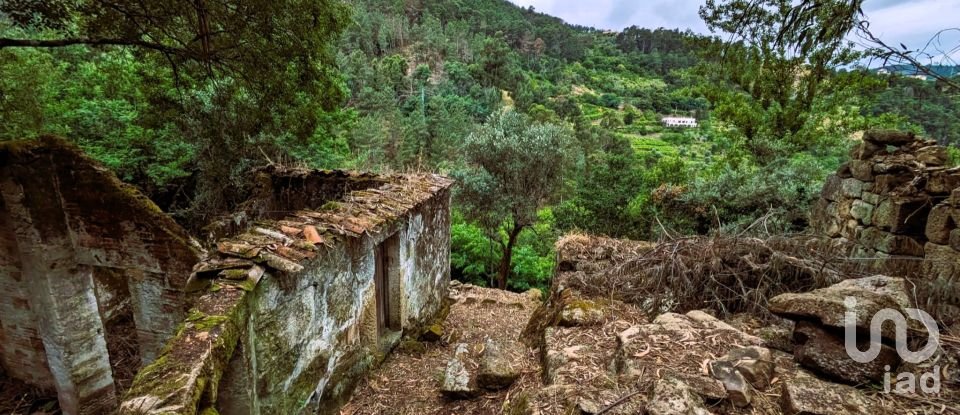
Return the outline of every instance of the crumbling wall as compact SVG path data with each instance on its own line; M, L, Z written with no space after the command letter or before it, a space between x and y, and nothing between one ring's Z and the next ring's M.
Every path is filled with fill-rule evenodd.
M376 176L382 184L376 187L362 186L341 195L335 202L317 195L322 206L289 204L284 216L255 220L245 232L218 241L218 252L197 265L189 286L205 291L199 303L158 361L142 370L120 408L122 414L193 414L210 407L226 414L334 413L367 368L384 358L405 332L418 329L440 310L449 279L449 180L435 175ZM378 250L390 252L389 291L397 310L380 310L393 315L399 324L387 330L380 325L375 277ZM273 171L272 176L292 174L309 180L310 173L330 177L331 172ZM267 194L296 195L283 189L271 189ZM346 179L368 176L339 172ZM283 179L270 178L270 183L285 183Z
M432 318L441 305L449 274L449 227L445 199L441 198L415 208L396 224L324 250L314 266L309 266L294 279L264 278L252 295L247 335L240 340L241 345L228 370L219 392L218 409L223 413L239 414L254 413L276 414L329 411L353 389L354 384L371 365L384 357L400 338L400 332L379 336L377 330L374 277L374 249L394 234L399 242L400 302L400 317L405 330L415 329Z
M892 131L869 131L864 136L863 142L851 151L851 161L841 166L837 173L828 177L812 215L812 224L817 231L830 237L857 243L853 258L872 265L876 271L900 277L920 278L930 282L926 289L934 291L927 297L937 300L929 304L920 304L950 320L960 316L956 306L960 301L955 288L960 279L960 232L957 225L960 221L960 168L946 166L948 158L947 149L931 141L920 139L911 134Z
M115 384L117 373L133 371L128 366L151 360L182 318L186 307L182 288L199 254L186 232L132 187L125 185L101 165L81 154L79 149L62 140L48 137L34 141L0 143L0 340L0 362L8 375L44 389L57 391L61 409L68 414L103 413L117 407ZM130 332L128 321L135 321L135 329ZM135 356L119 356L120 350Z

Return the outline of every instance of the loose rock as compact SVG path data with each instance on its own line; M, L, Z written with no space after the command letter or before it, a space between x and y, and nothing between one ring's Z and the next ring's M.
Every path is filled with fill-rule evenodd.
M730 362L733 367L744 376L747 381L753 386L759 389L766 389L770 384L774 376L775 366L772 354L770 350L766 348L757 346L752 346L748 347L738 347L731 349L729 353L720 359L722 361Z
M466 365L465 360L469 352L466 344L461 343L457 345L453 357L448 363L445 370L440 390L443 395L449 398L456 399L466 399L474 397L479 394L479 390L474 386L469 372Z
M702 399L696 394L692 390L689 386L680 380L674 377L666 377L659 380L655 386L653 395L647 408L648 415L706 415L711 413L706 408Z
M871 412L868 402L861 392L853 387L825 382L807 374L800 373L795 377L781 382L781 410L788 415L865 415Z
M518 342L512 341L501 344L488 338L485 342L477 378L477 384L481 387L488 389L495 390L503 389L511 386L520 374L513 364L516 358L523 354L523 346Z
M742 408L750 405L753 399L754 391L752 387L740 371L738 371L735 362L726 360L719 360L710 362L710 369L711 375L722 383L727 393L729 400L736 406Z
M901 362L900 358L895 349L885 345L881 345L881 352L877 358L867 363L859 363L850 358L845 348L844 339L808 322L798 322L794 333L797 344L794 354L798 363L807 368L835 379L855 385L881 381L886 371L885 367L896 368ZM866 336L860 336L859 349L865 350L869 342Z
M865 278L846 280L829 287L812 291L807 293L778 295L769 301L769 310L773 313L787 318L818 319L824 324L832 327L843 328L847 309L845 302L849 296L857 301L850 310L855 314L857 327L868 330L875 314L883 309L888 308L903 312L912 305L905 279L882 276L874 276ZM895 334L893 325L885 325L881 335L895 341ZM924 329L922 323L916 320L908 319L908 326L919 331Z

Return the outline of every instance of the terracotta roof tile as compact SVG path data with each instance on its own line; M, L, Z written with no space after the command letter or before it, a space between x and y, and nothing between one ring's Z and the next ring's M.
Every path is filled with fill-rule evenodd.
M379 187L353 191L346 194L339 200L314 209L291 212L281 219L256 221L246 232L218 241L217 250L197 265L188 285L193 288L210 286L202 280L218 279L230 285L239 285L246 290L254 287L268 268L292 274L303 270L303 263L316 257L319 247L332 246L338 239L359 237L363 234L380 231L383 224L404 214L453 184L453 180L436 174L383 175L338 171L316 171L304 169L286 169L279 173L286 177L304 177L319 173L327 176L372 179L384 182Z

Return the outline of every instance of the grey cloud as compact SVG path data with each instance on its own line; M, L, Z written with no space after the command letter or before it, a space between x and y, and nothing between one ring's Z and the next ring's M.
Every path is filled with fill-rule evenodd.
M625 27L630 25L631 18L636 14L641 5L639 2L631 0L615 0L607 19L608 23L621 27Z
M701 33L709 33L697 14L704 0L509 0L523 6L534 5L538 10L561 18L571 23L605 29L619 30L632 25L654 29L658 27L688 29ZM871 22L871 29L885 40L894 44L902 42L913 48L921 48L938 29L958 26L955 21L960 12L960 1L954 0L865 0L864 10Z
M870 11L879 10L903 4L909 3L915 0L870 0L865 2L863 6L864 10L868 12Z

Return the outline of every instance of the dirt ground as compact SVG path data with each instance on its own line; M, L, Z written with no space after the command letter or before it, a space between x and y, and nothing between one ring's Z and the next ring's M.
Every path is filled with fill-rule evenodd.
M517 363L522 374L519 380L509 389L498 392L489 392L475 399L458 401L444 399L439 391L442 374L458 343L466 343L477 353L487 336L496 341L516 340L538 303L524 295L496 290L467 286L467 289L454 290L452 295L456 302L452 304L444 326L445 332L443 341L428 343L403 343L374 371L359 385L352 399L341 411L342 415L403 414L487 414L500 413L517 396L516 391L538 384L539 368L535 352L529 351L526 357Z

